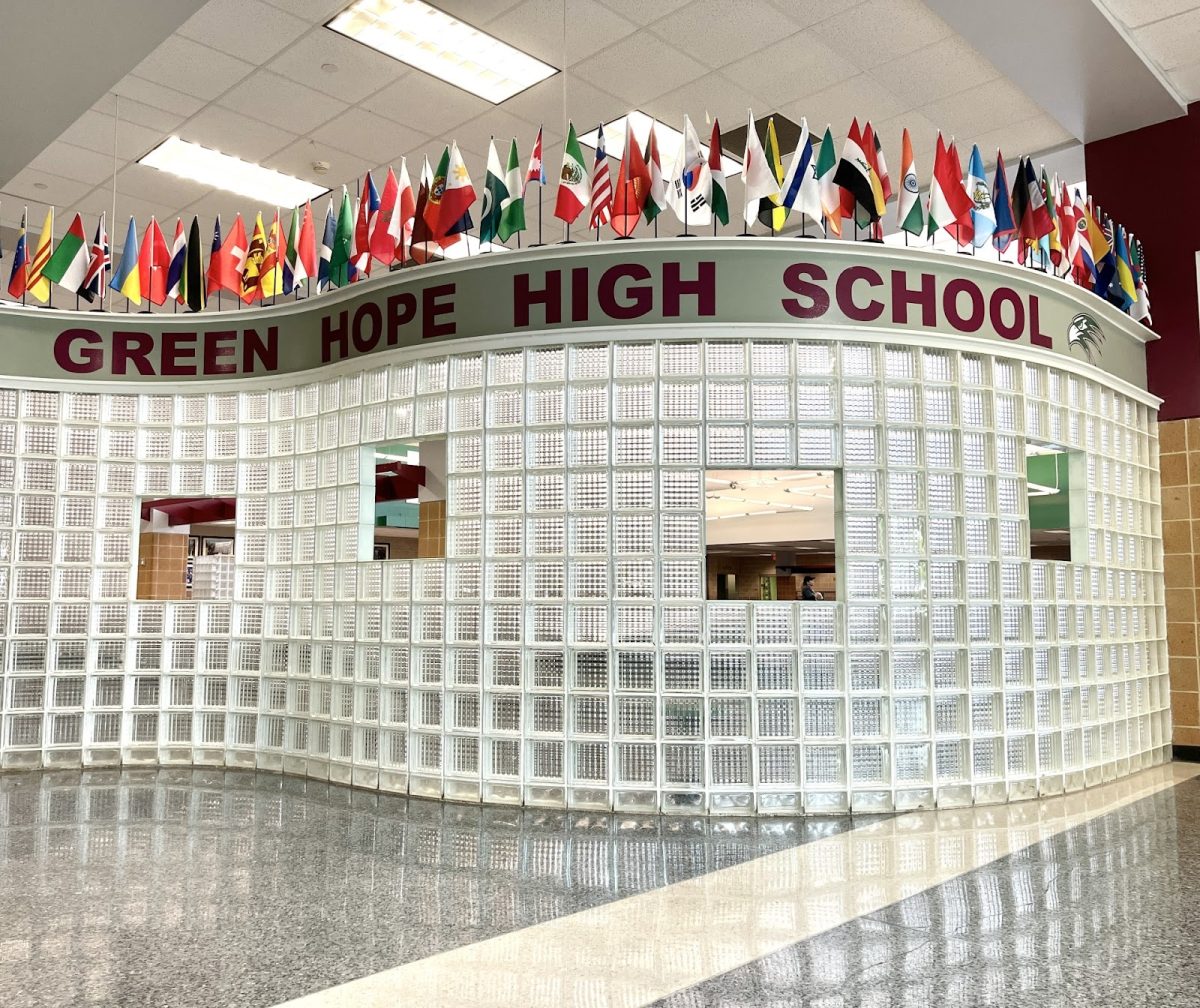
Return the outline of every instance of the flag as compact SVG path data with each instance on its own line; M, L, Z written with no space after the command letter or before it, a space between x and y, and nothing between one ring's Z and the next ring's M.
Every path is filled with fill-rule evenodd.
M149 224L143 235L138 261L139 281L142 295L156 305L162 305L167 297L167 282L170 265L170 254L162 231L155 217L152 216Z
M260 296L260 279L266 253L266 235L260 211L256 217L255 224L251 234L247 251L242 267L240 297L246 303L250 303Z
M184 301L181 292L181 285L186 258L187 244L182 220L177 217L177 224L169 256L169 263L167 281L167 297L176 299L181 305Z
M1116 285L1115 290L1118 296L1114 297L1110 294L1110 298L1126 312L1130 311L1138 296L1134 276L1132 260L1124 227L1118 224L1115 228Z
M26 230L27 210L22 216L14 249L14 255L8 287L9 296L15 299L21 299L25 294L27 287L27 239Z
M479 228L479 244L491 244L498 236L500 226L501 206L509 194L505 183L505 173L501 166L493 139L489 140L487 163Z
M208 294L210 295L223 289L229 291L239 298L242 296L242 275L248 251L248 241L243 220L240 213L235 216L234 223L223 244L220 241L219 225L214 234L214 248L208 270Z
M441 247L432 238L432 234L425 213L433 178L432 172L427 158L425 158L415 203L414 224L411 238L410 253L416 262L423 263L442 256Z
M1016 226L1014 221L1005 167L1001 151L997 150L997 160L991 196L995 219L995 228L992 235L992 244L1000 254L1006 251L1016 233Z
M827 224L827 228L836 236L841 236L841 192L834 180L837 166L837 158L830 127L827 123L827 127L819 146L815 171L822 208Z
M656 123L652 119L647 142L645 156L647 163L650 181L649 190L643 208L643 213L648 223L653 221L667 206L667 186L663 171L655 130Z
M879 211L882 218L886 204L894 194L889 172L886 163L882 141L878 133L869 122L867 127L871 132L873 150L868 150L868 155L879 181L883 204Z
M1069 275L1076 284L1080 283L1080 275L1084 272L1080 226L1081 218L1076 215L1076 208L1069 195L1065 183L1061 183L1057 203L1059 219L1059 230L1064 242L1065 275Z
M70 226L44 268L44 277L73 293L79 292L84 283L90 259L82 217L77 212Z
M282 232L279 214L277 209L273 221L266 236L264 256L259 275L259 283L260 297L264 299L288 292L284 288L283 265L286 261L287 249Z
M970 212L972 227L972 242L975 248L980 248L989 242L996 228L996 214L993 206L980 151L977 145L973 145L971 155L969 160L965 184L968 196L974 205Z
M844 146L841 158L835 173L834 180L850 198L842 200L842 217L855 217L857 223L863 226L879 220L881 213L881 192L879 181L863 148L864 138L854 120ZM873 136L867 138L873 145Z
M504 181L505 194L500 206L500 218L497 234L501 241L506 241L513 235L525 230L523 182L521 175L519 157L515 138L511 140Z
M348 191L344 189L330 256L328 282L331 287L345 287L350 281L350 277L354 223L354 215Z
M545 187L546 181L543 158L543 129L539 125L539 130L532 150L525 177L522 194L523 196L530 182Z
M678 219L686 224L705 225L711 221L707 187L708 174L704 170L706 160L694 127L686 114L677 154L665 180L666 186L665 197Z
M371 235L379 219L380 199L369 170L365 177L358 207L357 222L353 231L352 260L355 280L365 279L371 272Z
M591 187L591 212L587 228L596 228L609 221L612 204L612 186L602 127L598 127L598 137L595 149Z
M823 224L823 214L814 161L814 150L807 121L802 117L800 135L783 182L781 202L786 216L793 208L819 225Z
M963 187L961 173L956 171L951 154L939 132L936 149L928 203L928 232L931 237L939 228L944 229L961 222L965 217L969 222L969 215L974 204Z
M761 199L779 195L779 185L769 166L754 124L752 112L748 112L748 119L746 143L742 174L745 191L744 221L747 231L757 219Z
M202 249L198 217L194 216L189 231L189 235L186 245L186 256L181 285L182 300L192 312L201 311L205 306L205 279L202 260Z
M783 229L788 211L781 205L784 197L783 186L785 178L773 116L768 119L764 154L768 167L776 183L776 191L774 195L765 197L760 200L758 218L760 222L771 230L772 234Z
M401 171L398 180L398 194L400 233L396 248L396 260L403 264L409 259L412 234L415 226L416 210L415 198L407 168L406 158L402 158Z
M1135 285L1138 295L1130 314L1134 321L1144 321L1148 326L1152 324L1150 309L1148 283L1145 276L1144 254L1141 242L1130 235L1129 239L1131 256L1133 265Z
M948 149L948 154L953 168L954 176L961 180L962 189L967 195L969 206L967 210L957 221L954 231L954 236L959 246L964 247L973 243L973 223L974 201L973 196L967 187L967 176L964 171L954 138L952 137Z
M919 237L925 229L924 214L920 198L920 186L916 171L915 160L909 133L906 127L902 135L902 168L901 189L898 201L897 220L899 230Z
M391 167L389 166L382 193L379 198L379 209L374 227L371 232L369 241L371 256L381 264L389 267L395 261L403 230L402 211L398 179Z
M109 285L111 289L120 293L133 303L140 305L142 300L139 265L138 244L135 221L132 215L129 220L126 239L122 248L121 259L116 271Z
M713 216L723 224L729 224L729 206L727 185L723 169L723 154L721 144L719 121L715 116L714 119L707 163L705 167L708 177L706 185L709 193L708 199Z
M477 199L471 180L456 143L452 141L449 149L443 155L430 188L425 214L425 218L430 227L433 240L446 245L443 239L468 231L473 225L468 211Z
M43 273L52 253L54 223L53 219L54 211L51 206L47 211L35 251L30 259L26 288L29 293L44 303L50 298L50 281Z
M287 294L292 292L296 289L306 276L303 263L299 260L300 223L301 211L298 206L293 208L290 217L287 242L287 252L283 262L283 276L282 293Z
M1021 160L1023 170L1018 181L1014 186L1020 197L1013 200L1013 212L1018 228L1024 251L1031 252L1038 244L1042 236L1049 234L1052 227L1052 221L1046 207L1041 187L1032 167L1032 163L1027 157ZM1018 255L1020 262L1025 260L1020 249Z
M627 118L625 143L614 196L611 221L614 232L621 236L630 236L639 222L650 191L651 179L649 168Z
M1059 227L1059 217L1057 209L1057 175L1052 183L1047 177L1044 166L1042 166L1040 182L1046 208L1050 221L1050 230L1041 240L1041 247L1053 265L1055 274L1062 275L1060 269L1064 260L1062 239Z
M572 123L570 122L568 136L565 144L554 213L554 216L562 220L568 225L576 220L590 201L591 195L587 172L584 167L582 152Z
M1101 223L1102 219L1099 208L1094 206L1089 198L1087 209L1089 220L1089 236L1094 264L1094 277L1093 290L1099 296L1107 299L1110 287L1116 278L1117 270L1116 259L1113 248L1113 236L1110 229Z
M333 206L333 199L331 195L323 230L323 235L319 253L317 280L318 291L324 292L330 287L330 266L332 258L332 253L336 238L336 224Z
M95 236L90 252L87 271L79 292L89 303L94 302L98 296L103 304L103 295L106 284L106 273L111 269L108 238L105 226L105 216L102 212L99 219Z

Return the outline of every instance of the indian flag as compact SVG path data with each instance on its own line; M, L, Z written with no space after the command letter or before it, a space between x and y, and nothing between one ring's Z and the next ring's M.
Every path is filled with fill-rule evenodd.
M904 129L902 137L902 160L901 189L898 201L897 219L899 229L913 235L921 235L925 229L924 213L920 198L920 186L916 171L915 163L909 131Z
M74 293L80 290L87 275L90 258L82 217L77 212L70 226L43 270L43 275L51 281Z

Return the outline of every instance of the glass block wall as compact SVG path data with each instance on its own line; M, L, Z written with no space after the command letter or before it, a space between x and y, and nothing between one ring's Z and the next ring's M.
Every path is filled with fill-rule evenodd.
M0 763L5 767L151 763L256 766L387 790L463 800L631 810L791 813L970 805L1072 790L1167 759L1170 738L1155 410L1090 378L970 347L959 351L830 339L644 339L446 352L276 389L130 394L0 390L0 624L3 628ZM704 468L809 467L841 470L838 602L709 602L704 600ZM228 602L131 602L139 497L238 496L234 599ZM445 560L362 561L365 445L444 440L448 468ZM1030 561L1025 440L1081 452L1086 468L1086 547L1069 563Z

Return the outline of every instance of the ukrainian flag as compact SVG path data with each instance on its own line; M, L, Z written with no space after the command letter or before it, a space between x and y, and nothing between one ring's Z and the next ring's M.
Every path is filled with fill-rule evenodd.
M140 305L142 298L139 269L139 248L134 217L131 216L128 226L127 235L122 251L120 263L109 285L111 289L123 295L133 303Z
M1117 225L1115 237L1117 266L1117 278L1122 295L1123 309L1127 311L1138 299L1137 285L1134 276L1133 268L1126 236L1123 226Z

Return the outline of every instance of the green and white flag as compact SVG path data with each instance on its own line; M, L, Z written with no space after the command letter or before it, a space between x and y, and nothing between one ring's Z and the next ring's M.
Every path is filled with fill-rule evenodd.
M500 220L497 233L501 241L506 241L513 235L526 229L524 210L523 181L515 137L511 142L504 182L506 194L500 205Z
M351 250L354 225L354 213L348 192L344 186L340 210L337 220L329 269L329 282L332 287L345 287L350 281Z
M87 273L90 257L81 216L77 212L70 227L47 262L42 271L43 276L73 293L77 293L82 286Z
M834 181L838 161L829 124L819 145L815 170L817 185L823 212L825 216L828 231L837 236L841 236L840 189Z
M661 159L655 132L656 123L652 119L647 141L645 158L650 175L650 189L643 208L643 214L647 222L652 222L667 206L667 186L663 171Z
M500 225L502 204L509 194L493 139L489 141L487 166L483 192L481 218L479 228L479 240L481 245L490 244L496 240Z

